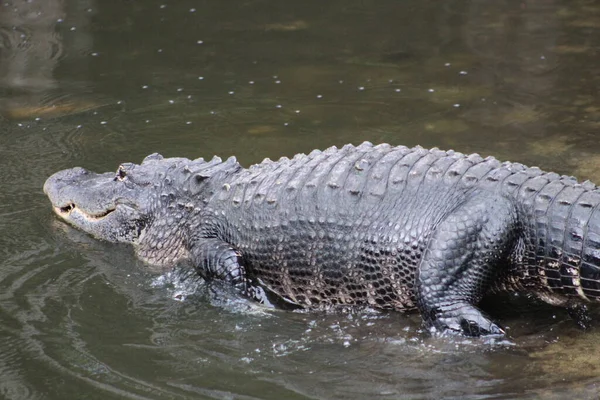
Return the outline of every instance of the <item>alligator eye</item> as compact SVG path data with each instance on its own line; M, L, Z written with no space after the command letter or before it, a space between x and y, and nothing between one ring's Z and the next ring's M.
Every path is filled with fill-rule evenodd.
M120 165L116 173L115 180L122 181L124 180L126 176L126 172L124 167L121 165Z

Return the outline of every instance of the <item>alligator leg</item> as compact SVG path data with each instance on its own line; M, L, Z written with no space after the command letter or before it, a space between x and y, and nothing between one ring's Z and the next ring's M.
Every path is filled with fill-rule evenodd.
M591 328L592 319L588 312L587 305L583 304L573 304L568 307L567 311L569 315L576 323L578 327L585 330Z
M198 274L207 281L216 279L224 281L230 284L239 292L261 303L270 304L266 294L260 286L251 283L246 274L246 270L243 264L241 254L228 243L216 238L198 238L190 248L192 262Z
M418 268L415 287L418 307L426 324L442 332L461 333L467 336L500 335L505 332L480 311L476 305L498 275L499 261L506 259L515 246L518 236L518 224L515 206L506 198L494 195L478 194L457 208L441 222L433 233Z

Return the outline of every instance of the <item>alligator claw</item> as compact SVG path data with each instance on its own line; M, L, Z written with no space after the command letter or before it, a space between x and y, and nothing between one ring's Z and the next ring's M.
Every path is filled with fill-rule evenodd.
M463 306L460 310L456 310L446 313L449 315L439 315L432 323L435 330L445 334L457 334L469 337L492 336L501 336L505 335L505 331L499 326L490 320L474 307L470 306Z

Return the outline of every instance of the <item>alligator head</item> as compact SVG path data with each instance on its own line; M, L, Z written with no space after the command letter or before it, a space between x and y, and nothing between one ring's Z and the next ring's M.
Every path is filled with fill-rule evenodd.
M209 178L218 173L229 172L241 168L234 157L223 162L218 156L207 162L202 159L192 160L184 158L164 158L158 154L152 154L144 159L141 164L127 163L121 164L116 171L98 174L79 167L60 171L48 178L44 185L44 191L50 199L55 213L65 221L99 239L136 244L138 256L149 263L161 265L174 263L185 255L184 245L186 232L181 229L190 213L199 212L202 202L201 190L208 185Z

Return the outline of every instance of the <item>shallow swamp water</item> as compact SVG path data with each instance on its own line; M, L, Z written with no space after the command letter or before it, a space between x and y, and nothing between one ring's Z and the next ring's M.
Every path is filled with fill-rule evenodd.
M0 0L0 359L0 398L14 399L380 399L597 398L600 387L600 310L592 311L593 325L583 332L564 311L525 298L509 297L490 300L486 309L510 330L504 341L433 338L421 330L419 316L370 311L330 314L270 310L207 287L193 278L181 283L175 274L156 273L135 259L130 247L98 242L56 220L41 189L44 181L54 171L79 165L97 171L114 170L121 161L137 162L152 152L192 158L235 155L244 164L362 140L475 152L600 182L600 99L600 3L592 1L366 1L348 0L285 2L269 0L220 1L168 0Z

